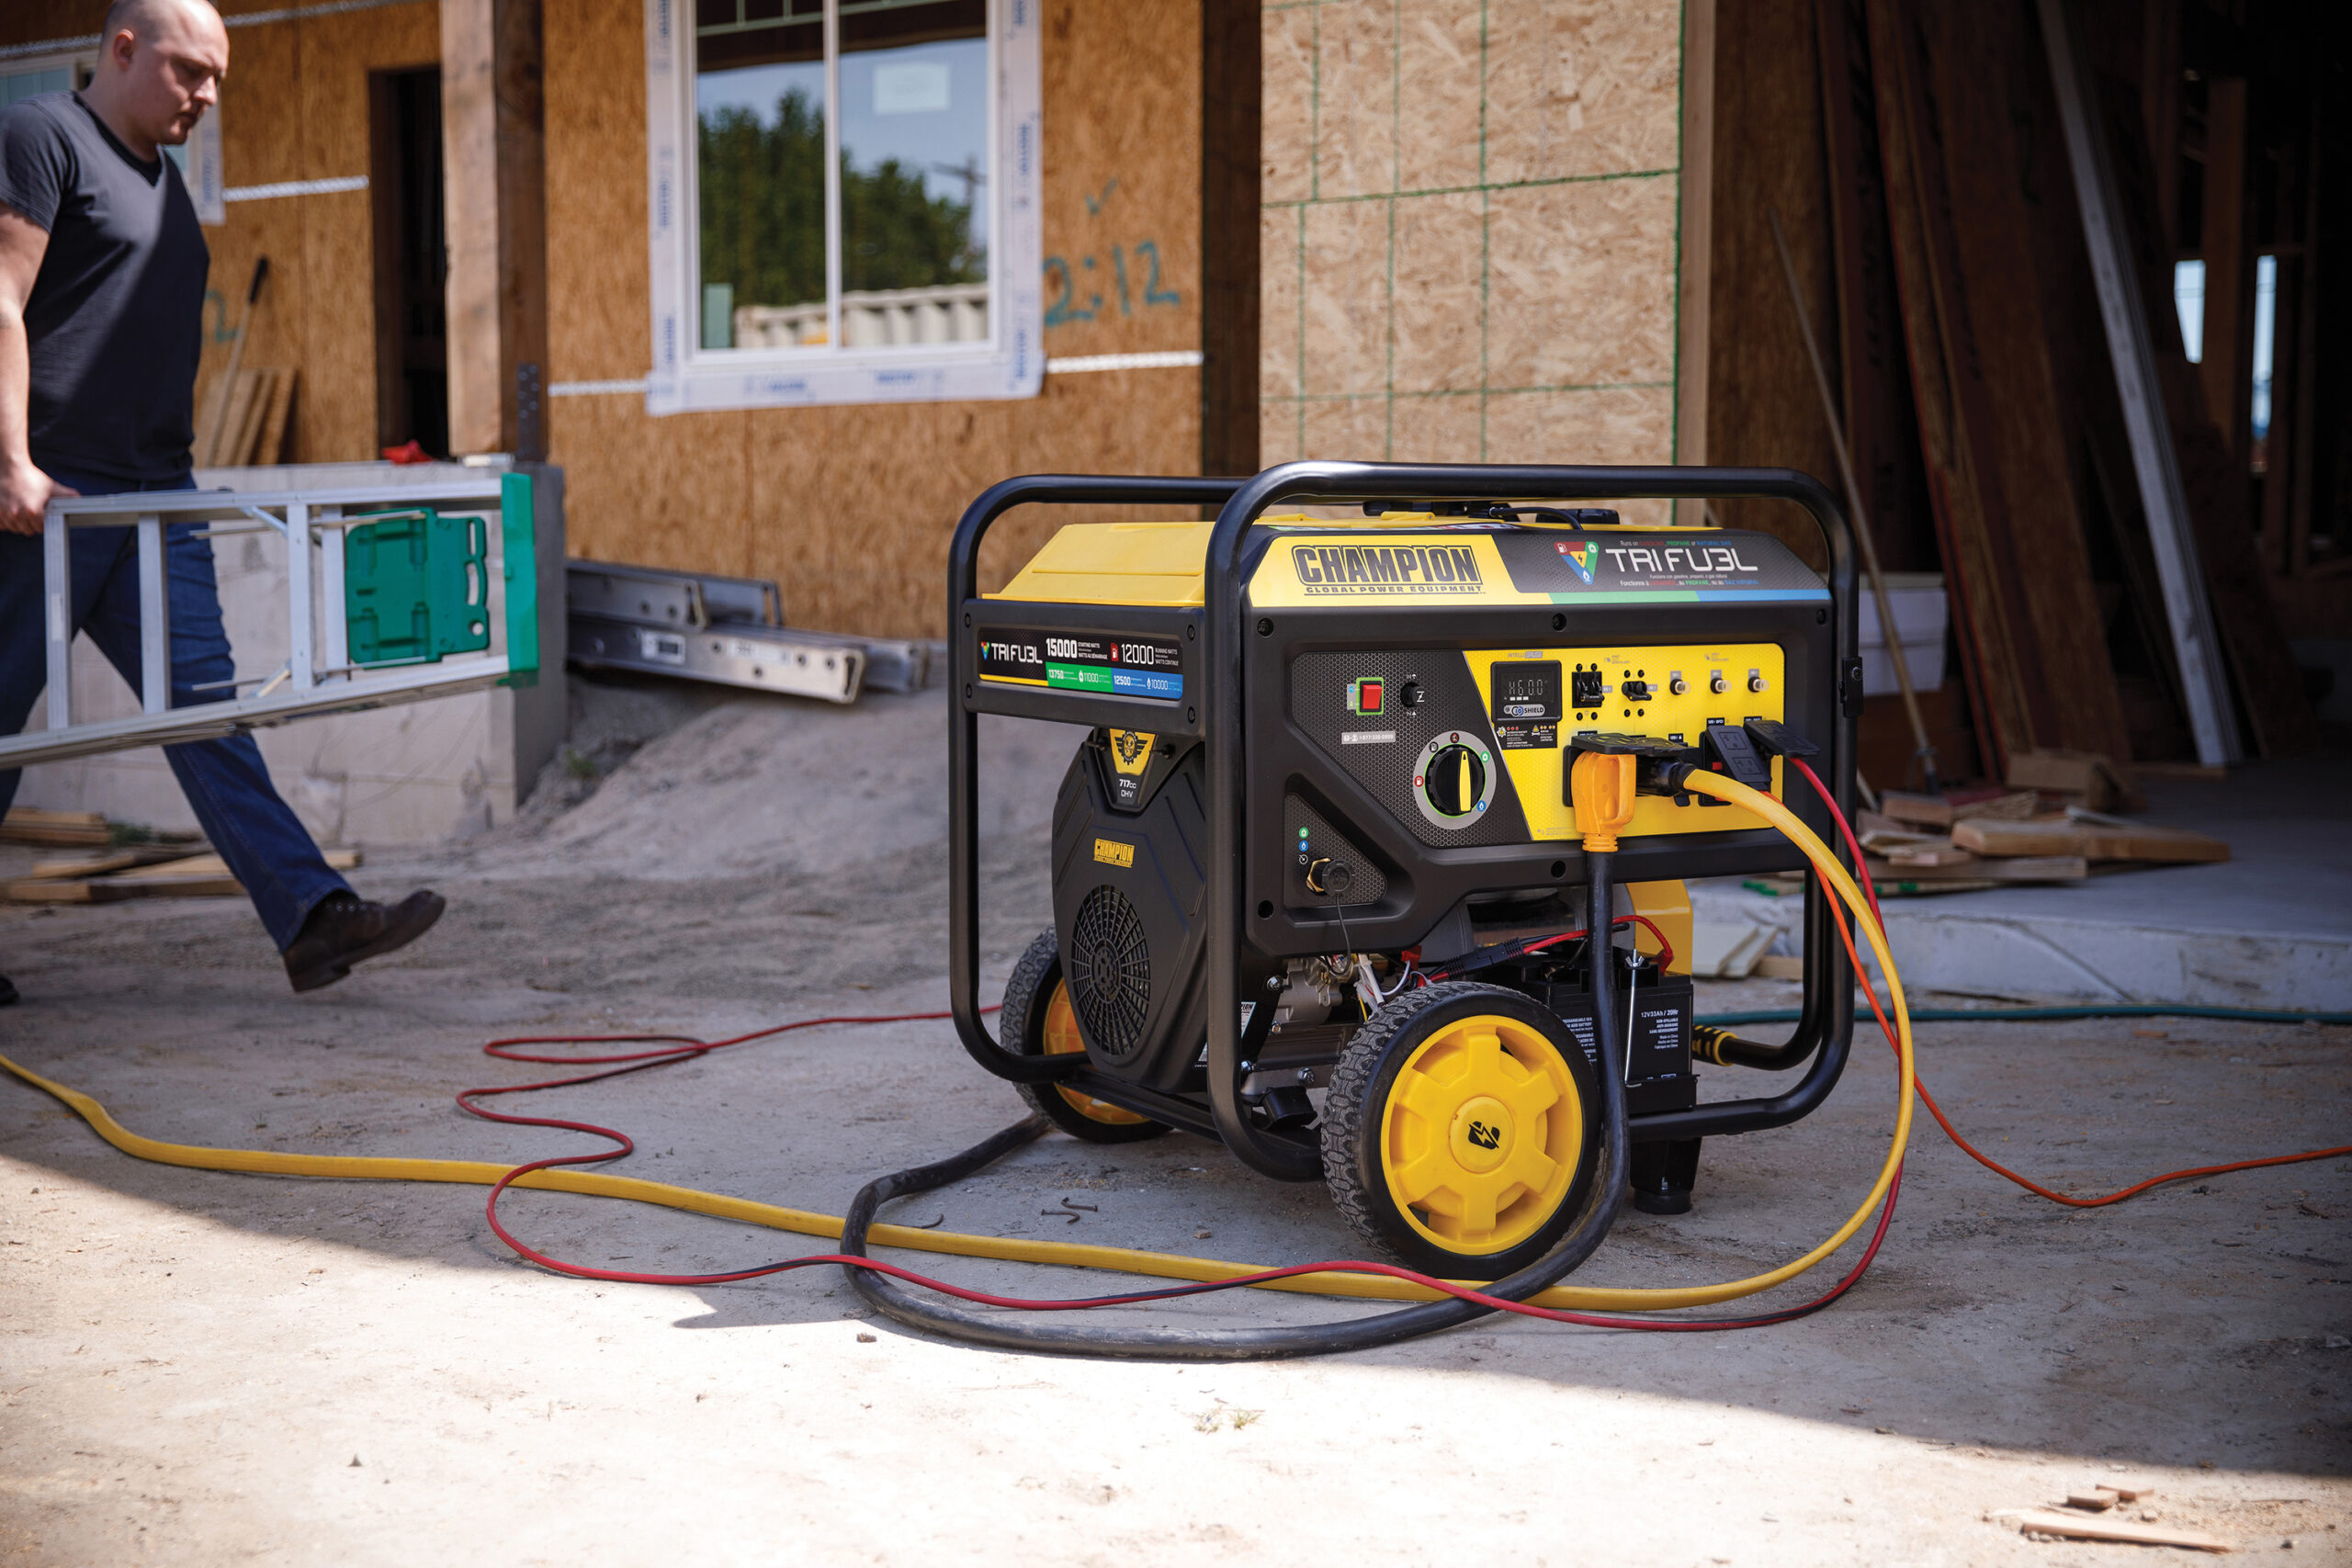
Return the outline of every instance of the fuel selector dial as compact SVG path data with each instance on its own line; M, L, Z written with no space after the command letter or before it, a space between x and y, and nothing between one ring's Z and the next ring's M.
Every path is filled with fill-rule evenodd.
M1465 731L1444 731L1431 739L1417 760L1413 783L1416 802L1425 818L1441 829L1462 829L1476 824L1491 805L1497 768L1482 737Z

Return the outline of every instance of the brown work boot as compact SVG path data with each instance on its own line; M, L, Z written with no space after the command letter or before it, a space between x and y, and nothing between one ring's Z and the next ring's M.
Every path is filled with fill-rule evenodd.
M331 894L313 908L293 943L283 953L292 989L299 993L322 988L345 976L354 964L398 950L429 930L442 915L447 903L436 892L418 891L392 906L365 901L346 890Z

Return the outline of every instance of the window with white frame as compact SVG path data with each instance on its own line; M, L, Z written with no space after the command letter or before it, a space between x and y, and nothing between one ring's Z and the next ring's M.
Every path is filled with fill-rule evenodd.
M1036 0L647 0L654 369L647 383L649 410L1035 395L1042 370L1037 186Z

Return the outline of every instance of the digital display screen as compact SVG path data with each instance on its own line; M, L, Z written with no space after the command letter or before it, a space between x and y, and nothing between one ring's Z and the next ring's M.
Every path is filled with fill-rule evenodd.
M1555 661L1497 662L1490 671L1491 717L1497 724L1555 721L1563 716L1561 663Z

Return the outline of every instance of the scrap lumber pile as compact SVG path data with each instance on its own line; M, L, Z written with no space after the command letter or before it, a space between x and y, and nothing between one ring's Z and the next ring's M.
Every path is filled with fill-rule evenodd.
M2063 1505L2039 1508L2000 1510L1988 1517L2015 1520L2019 1531L2029 1539L2045 1540L2086 1540L2173 1547L2220 1553L2234 1551L2234 1543L2205 1531L2159 1523L2153 1483L2143 1480L2109 1478L2085 1491L2069 1493Z
M143 898L241 896L244 890L219 855L204 852L201 845L130 847L92 855L38 863L28 874L6 884L6 896L10 902L43 904L104 904ZM328 867L344 872L359 866L363 857L357 850L332 850L322 852Z
M7 902L40 904L103 904L140 898L241 896L245 891L218 854L212 854L198 834L157 833L110 822L102 814L14 807L0 822L0 842L90 852L40 862L0 888ZM363 863L357 850L329 850L322 852L330 868L345 872Z
M2137 798L2127 774L2101 756L2062 757L2011 770L2012 779L2039 776L2078 788L1954 791L1937 797L1887 792L1877 812L1860 812L1856 828L1882 892L1962 891L2007 884L2079 881L2094 874L2138 867L2225 862L2231 857L2227 843L2210 835L2136 822L2093 808L2086 801L2110 804Z

